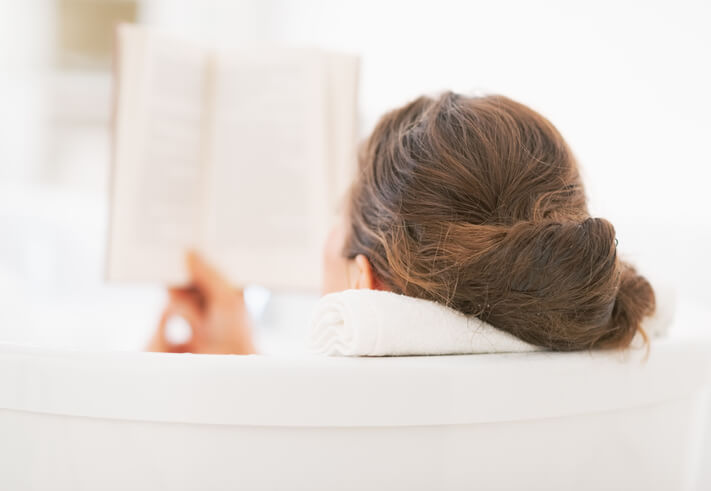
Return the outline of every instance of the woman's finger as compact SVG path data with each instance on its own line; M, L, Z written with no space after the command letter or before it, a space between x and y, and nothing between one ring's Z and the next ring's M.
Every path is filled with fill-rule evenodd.
M187 267L193 283L206 295L211 297L223 295L233 291L228 281L210 265L206 262L194 251L190 251L187 255L186 260Z
M191 287L179 288L173 288L169 289L169 297L171 302L184 302L191 303L198 306L202 310L205 306L205 296L196 286L189 286Z
M168 320L173 315L168 307L166 307L160 317L157 328L146 349L147 351L160 352L170 352L171 350L168 342L165 337L165 331Z
M190 326L193 334L197 331L201 330L204 323L204 318L203 309L198 298L191 295L182 295L184 296L177 297L171 296L171 299L166 309L170 314L170 316L178 316L183 318Z
M152 351L180 353L192 351L191 345L195 338L200 336L203 328L204 322L202 310L197 301L189 296L185 295L181 298L177 298L171 295L171 300L164 310L159 321L157 329L147 348L148 351ZM186 321L191 331L190 337L184 342L178 343L171 342L166 334L168 324L174 317L180 317Z

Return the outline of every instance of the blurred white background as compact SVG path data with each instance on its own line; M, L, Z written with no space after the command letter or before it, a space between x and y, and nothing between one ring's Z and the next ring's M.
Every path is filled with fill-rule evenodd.
M366 135L381 113L422 93L446 89L502 93L527 104L550 118L567 138L583 166L593 213L610 219L617 227L621 251L645 272L675 286L678 296L678 329L709 329L711 313L711 207L709 203L711 168L711 1L528 2L523 0L454 2L371 1L63 0L0 1L0 315L0 340L39 344L126 349L142 348L157 318L164 297L160 286L104 285L103 274L110 140L110 43L95 52L81 52L81 42L66 33L85 32L88 40L110 40L106 19L126 18L226 44L265 42L307 44L358 53L362 56L360 103L362 137ZM271 297L259 319L260 344L267 352L278 352L298 346L314 296L278 295ZM270 296L263 291L251 290L254 311Z

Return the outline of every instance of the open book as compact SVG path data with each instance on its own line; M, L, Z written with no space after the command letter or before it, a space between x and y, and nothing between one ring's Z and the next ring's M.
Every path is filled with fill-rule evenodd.
M321 275L321 251L327 231L354 172L358 57L313 49L272 47L217 50L126 24L117 30L116 99L107 275L109 281L139 281L181 284L187 280L183 254L190 248L197 250L237 285L254 283L272 287L317 288Z

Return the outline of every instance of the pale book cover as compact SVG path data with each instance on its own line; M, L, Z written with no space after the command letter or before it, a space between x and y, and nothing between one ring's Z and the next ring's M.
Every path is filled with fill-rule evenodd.
M184 259L186 250L197 250L237 285L258 284L275 288L317 289L321 278L321 253L326 234L355 171L358 57L308 48L253 46L228 49L209 47L130 24L118 28L115 70L115 101L107 280L183 285L187 280Z

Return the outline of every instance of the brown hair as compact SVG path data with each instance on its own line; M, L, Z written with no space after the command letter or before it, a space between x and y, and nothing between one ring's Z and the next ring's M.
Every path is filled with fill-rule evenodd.
M348 258L363 253L372 264L377 281L387 289L410 296L437 301L466 314L473 315L532 344L561 351L627 347L638 330L646 340L640 320L654 311L655 299L650 284L617 256L615 230L607 220L589 217L584 190L574 156L554 125L530 108L502 96L467 97L449 92L437 98L421 97L383 117L361 150L359 172L351 191L349 207L350 228L344 251Z

